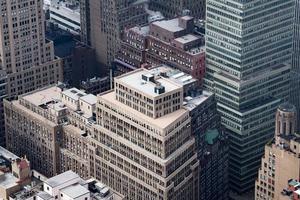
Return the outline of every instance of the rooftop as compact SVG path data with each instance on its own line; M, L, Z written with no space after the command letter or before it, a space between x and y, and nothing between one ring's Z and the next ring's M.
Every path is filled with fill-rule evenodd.
M1 174L0 175L0 188L10 188L18 185L17 182L20 179L18 179L11 173L3 173Z
M89 94L80 98L81 100L86 102L87 103L91 105L93 105L97 103L97 97L96 96L92 94Z
M164 20L153 22L152 24L169 31L172 32L177 32L185 30L179 26L179 18L175 18L175 19L168 20Z
M49 194L43 191L42 191L40 192L35 196L38 196L40 199L45 200L49 200L54 198Z
M4 157L6 159L11 160L15 160L19 158L19 157L9 151L4 148L0 146L0 156Z
M68 182L74 179L78 179L79 177L79 175L72 171L67 171L63 173L53 177L45 181L45 183L52 187L56 187L63 184Z
M75 199L88 193L89 193L89 190L82 186L83 185L77 184L76 185L72 185L65 188L61 190L61 192L70 197L74 199Z
M76 88L72 88L67 90L66 90L62 92L62 94L67 96L72 99L77 101L78 100L80 99L78 98L82 98L82 97L87 95L86 93Z
M285 112L297 112L296 107L293 105L289 103L284 103L278 106L280 107L278 109Z
M61 89L55 86L52 87L44 88L40 90L29 93L22 96L22 98L31 103L37 106L45 105L55 100L60 100L60 95Z
M205 141L210 145L214 144L215 143L215 139L218 138L219 134L219 131L217 129L213 129L211 130L207 130L205 134Z
M136 70L130 73L125 74L122 76L115 78L121 83L123 83L132 88L140 92L150 96L153 97L157 97L161 95L155 92L155 88L159 83L159 85L164 87L165 89L165 93L171 92L178 89L182 88L182 86L174 81L170 80L172 79L165 78L161 76L156 76L155 79L155 83L151 81L146 81L142 79L142 75L147 76L152 76L153 72L150 71L142 68L143 69Z
M191 96L187 96L184 100L184 107L190 111L192 110L202 103L214 94L208 91L202 91L202 93L198 95L197 94L193 97Z
M175 39L174 40L182 44L191 43L189 42L195 41L200 39L201 38L195 35L189 34L186 35L182 36Z
M132 31L141 35L146 36L149 34L149 26L145 26L141 27L140 26L136 26L132 28L129 30L133 30Z
M149 69L150 73L153 74L157 75L161 75L169 79L178 84L183 86L190 83L198 81L195 79L190 75L181 71L170 67L166 65L160 65Z

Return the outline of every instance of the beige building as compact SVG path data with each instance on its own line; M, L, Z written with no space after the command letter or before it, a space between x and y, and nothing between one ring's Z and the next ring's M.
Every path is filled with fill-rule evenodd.
M195 79L188 75L178 77L173 73L172 77L166 74L172 74L171 68L162 67L154 69L139 69L115 79L115 90L100 94L96 97L74 88L66 89L60 86L51 86L20 96L18 100L4 102L5 110L7 141L8 148L18 155L26 155L31 161L32 167L49 177L54 174L69 170L73 170L84 178L93 177L107 185L115 191L125 195L127 199L197 199L198 192L199 162L196 149L196 142L191 130L191 118L189 114L190 110L184 107L184 89L196 86Z
M24 93L28 92L47 85L56 83L63 80L63 73L61 60L55 57L54 54L53 42L49 41L45 39L43 4L43 1L39 0L26 0L20 1L0 0L0 5L1 12L0 21L1 25L0 30L0 70L4 70L7 74L6 81L6 93L7 97L12 98ZM4 134L3 130L0 134ZM2 105L2 99L0 103Z
M61 140L63 136L63 128L65 129L69 123L84 130L89 128L85 126L93 116L92 112L95 110L96 98L94 95L89 95L75 88L64 90L59 86L55 87L49 86L48 87L20 96L18 100L12 101L4 101L6 122L5 126L6 130L6 144L8 149L18 155L27 155L33 168L48 177L50 177L61 171L59 162L60 156L60 146L68 145L68 143L62 144ZM86 175L79 174L86 178L88 176ZM77 151L81 150L77 148Z
M287 103L280 106L279 107L276 114L276 123L275 138L269 143L265 147L265 154L262 160L261 168L259 170L259 174L255 184L255 200L278 200L286 198L280 194L287 187L287 183L292 179L299 179L300 175L300 137L294 131L296 130L297 124L296 125L297 119L296 108L292 105Z

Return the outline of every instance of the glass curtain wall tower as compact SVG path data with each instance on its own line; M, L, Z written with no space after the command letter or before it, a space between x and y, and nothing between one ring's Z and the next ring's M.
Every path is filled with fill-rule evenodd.
M260 163L260 159L263 153L265 144L274 134L274 117L277 106L289 97L290 73L290 65L286 64L291 62L293 32L294 0L207 0L206 48L207 54L207 75L205 79L205 87L214 92L218 101L218 110L222 117L222 123L228 130L230 141L229 167L230 185L235 192L242 193L254 187L254 183Z
M292 78L291 93L290 98L291 96L291 103L295 105L297 109L297 117L299 121L300 117L300 0L295 0L295 14L294 33L293 53L292 64ZM297 131L300 132L300 123L298 123Z

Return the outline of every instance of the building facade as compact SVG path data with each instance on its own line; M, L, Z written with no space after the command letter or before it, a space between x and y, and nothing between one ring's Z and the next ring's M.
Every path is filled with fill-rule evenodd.
M291 97L291 102L296 106L298 113L298 120L300 117L300 68L300 1L296 0L295 3L295 13L294 32L294 38L293 49L292 68L292 77L291 92L290 99ZM298 123L298 132L300 132L300 123Z
M148 15L145 10L143 1L138 1L132 0L128 1L118 0L107 0L103 1L93 0L88 1L84 0L81 0L81 24L82 34L81 32L82 40L95 49L96 53L97 61L102 64L109 66L114 59L117 52L120 47L120 39L122 31L125 27L130 27L135 26L139 24L143 24L147 23L148 19Z
M55 57L54 54L53 43L45 39L43 6L43 2L38 0L30 1L32 0L21 1L23 2L13 1L1 0L0 5L1 13L0 20L2 25L0 29L0 70L6 71L6 94L8 98L13 98L19 95L56 82L63 80L63 75L61 63L61 60ZM4 144L3 140L0 144ZM5 138L2 135L1 138Z
M229 168L230 185L233 190L241 194L254 187L255 180L260 158L263 154L265 144L271 138L274 127L274 114L280 102L287 100L290 81L290 65L285 63L291 63L294 10L294 0L286 1L276 0L266 1L260 0L256 2L242 1L226 1L208 0L206 18L206 59L207 63L205 83L206 88L216 93L218 104L218 110L222 118L222 123L226 128L229 135L230 143Z
M161 20L150 23L149 26L145 26L141 27L137 26L129 29L125 29L121 44L121 48L116 58L136 68L138 68L145 64L155 65L160 64L167 64L173 67L191 75L201 81L203 79L205 72L205 60L204 41L204 37L194 34L194 30L195 26L193 17L187 16L176 18L169 20Z
M0 146L5 146L5 127L4 112L3 103L3 99L7 97L6 87L7 83L7 76L5 71L4 70L0 70Z
M276 116L276 121L275 138L271 141L265 146L265 153L261 161L261 167L259 170L258 178L255 183L255 199L260 200L265 199L280 200L285 197L282 197L282 191L287 188L287 183L294 179L298 180L300 176L299 167L300 169L299 149L300 145L299 140L299 136L295 132L297 125L297 118L296 107L290 104L282 104L278 109Z
M19 100L5 101L5 112L7 140L9 149L19 155L26 155L31 161L32 167L49 176L53 174L69 170L73 170L83 178L94 177L118 192L125 195L127 199L211 199L200 192L200 162L213 173L212 177L202 171L202 186L209 186L218 180L225 184L228 180L226 174L227 168L225 151L217 151L226 147L224 142L222 148L214 145L214 150L209 149L204 144L206 129L217 129L219 125L214 97L212 93L198 91L198 82L189 75L165 66L160 66L152 69L139 69L114 79L115 89L96 96L88 94L74 88L65 89L61 86L48 87L19 97ZM219 168L207 163L216 163L215 159L222 155L222 164ZM224 200L228 193L226 187L219 187L219 192L223 194ZM213 135L213 139L209 140L219 143L222 139ZM211 158L207 159L208 152L211 152ZM225 170L223 174L219 169ZM53 162L53 166L48 165Z
M206 12L205 5L205 1L203 0L196 0L198 1L192 0L178 0L180 1L172 0L167 1L161 0L151 0L150 7L152 9L160 12L167 18L172 18L178 16L180 16L186 12L190 13L189 14L197 19L205 19L205 10Z

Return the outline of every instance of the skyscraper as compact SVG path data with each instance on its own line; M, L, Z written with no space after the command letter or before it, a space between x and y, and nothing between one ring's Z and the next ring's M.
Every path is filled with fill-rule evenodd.
M230 183L231 188L238 193L242 193L254 187L254 182L263 152L265 143L273 136L274 124L274 114L277 107L281 102L287 99L290 81L290 67L287 63L291 62L294 8L294 0L275 0L243 1L239 0L229 1L207 0L206 44L207 62L207 75L205 81L205 87L216 93L216 97L218 101L218 110L221 115L223 124L228 130L230 142L229 169Z
M291 93L290 98L291 96L291 102L296 106L298 115L298 119L300 119L300 0L295 0L295 12L294 31L293 54L292 63L292 76ZM300 123L298 123L298 127L297 129L300 133Z
M83 41L95 48L96 53L96 57L99 63L106 65L110 65L113 60L120 45L120 40L121 32L125 27L129 27L141 24L145 24L148 20L144 5L144 1L131 0L127 1L121 0L105 0L101 1L97 0L81 0L81 25L82 31L81 35Z
M300 175L299 169L300 167L299 135L295 134L297 123L297 119L296 110L295 106L287 103L286 103L279 106L276 115L276 121L275 138L271 141L265 146L265 152L264 156L261 160L261 166L259 170L258 178L255 183L255 199L258 200L270 199L273 200L281 200L282 194L281 192L287 187L287 183L294 179L298 179ZM292 199L290 198L284 198L287 199Z
M0 10L1 14L0 19L0 69L6 72L7 76L6 93L7 97L11 98L26 92L32 91L39 87L42 87L62 80L63 72L62 74L61 60L56 58L54 55L53 43L45 39L45 35L43 5L43 1L39 0L26 0L20 1L0 0ZM5 133L0 131L0 135ZM2 99L0 103L2 104Z

